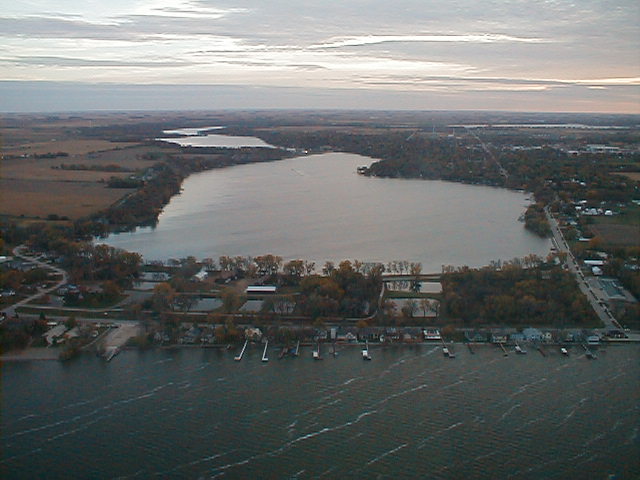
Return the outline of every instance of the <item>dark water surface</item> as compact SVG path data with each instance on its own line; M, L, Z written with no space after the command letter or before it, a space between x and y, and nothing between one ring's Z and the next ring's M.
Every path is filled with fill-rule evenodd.
M533 350L528 355L503 357L493 346L477 347L475 356L458 344L456 360L445 359L437 346L371 348L373 362L362 362L358 347L344 347L336 358L327 355L323 362L313 362L308 348L296 359L277 360L273 350L269 364L260 363L261 347L250 348L242 362L233 362L234 352L206 349L124 351L109 364L89 355L70 363L40 362L5 364L2 369L1 473L4 478L433 478L539 479L554 478L637 478L640 473L640 392L639 381L640 349L637 345L600 349L598 359L590 362L576 349L566 358L550 347L545 358Z

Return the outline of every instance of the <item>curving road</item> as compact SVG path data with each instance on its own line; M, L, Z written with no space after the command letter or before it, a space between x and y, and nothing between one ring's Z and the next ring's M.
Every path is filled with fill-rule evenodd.
M61 280L54 285L45 289L41 289L36 293L2 310L3 313L5 313L7 318L14 316L16 308L27 304L45 294L55 291L63 285L67 283L67 272L57 267L44 262L35 257L25 255L21 252L26 248L24 245L19 245L13 249L13 255L16 257L35 264L42 268L53 271L61 276Z

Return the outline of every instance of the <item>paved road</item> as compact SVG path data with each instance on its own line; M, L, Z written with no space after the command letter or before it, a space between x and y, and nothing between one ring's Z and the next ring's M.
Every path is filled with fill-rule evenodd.
M67 272L57 267L41 261L37 258L25 255L21 252L26 248L23 244L13 249L13 255L16 257L33 263L44 269L51 270L61 276L61 280L51 287L45 289L41 289L36 293L2 310L7 316L7 318L15 315L16 308L25 305L39 297L45 294L55 291L63 285L67 283Z
M506 169L502 165L498 159L488 147L476 133L465 127L466 132L476 139L480 144L483 149L487 155L489 155L496 165L500 173L505 179L509 179L509 175Z
M556 220L550 213L547 207L545 207L545 213L549 222L553 236L552 241L554 245L559 252L565 252L567 255L566 263L569 270L575 275L579 288L585 295L589 301L595 312L603 323L606 330L615 329L622 329L606 306L604 306L604 300L597 295L597 292L590 287L575 258L569 248Z

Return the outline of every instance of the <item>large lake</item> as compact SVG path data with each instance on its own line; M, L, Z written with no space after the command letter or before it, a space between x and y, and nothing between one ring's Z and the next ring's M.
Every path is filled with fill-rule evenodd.
M529 202L525 194L503 189L436 181L371 178L356 174L357 166L372 163L372 158L342 153L327 153L272 162L237 166L195 174L185 180L182 193L174 197L163 211L155 228L141 228L133 233L111 235L105 242L114 246L141 253L148 260L186 257L192 255L198 258L274 253L287 259L300 258L323 263L328 260L356 259L366 261L408 260L422 262L424 271L439 272L442 265L483 266L494 260L506 260L532 253L543 256L549 252L550 243L528 232L518 220Z
M474 355L458 344L456 360L444 359L438 346L426 346L371 348L372 362L363 362L358 347L343 347L336 359L328 354L323 362L313 362L309 348L302 349L300 358L277 360L277 351L270 351L271 362L262 364L260 346L250 348L242 362L233 362L234 351L206 349L124 351L108 364L90 354L69 363L49 362L6 363L2 368L0 432L0 477L32 479L145 479L150 478L219 479L320 479L367 478L398 479L634 479L640 476L640 427L639 348L633 345L600 349L597 360L589 361L578 346L566 358L549 346L545 358L533 349L526 355L503 356L494 346L477 347Z

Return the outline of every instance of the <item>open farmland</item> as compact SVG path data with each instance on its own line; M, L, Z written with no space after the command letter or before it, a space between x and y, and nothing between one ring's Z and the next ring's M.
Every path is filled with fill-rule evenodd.
M37 155L41 155L51 153L64 152L70 155L80 155L95 152L123 148L134 145L133 143L117 142L112 142L104 140L75 140L69 139L67 140L53 140L45 142L36 142L17 145L6 149L4 155L10 157L16 156Z
M18 120L8 118L0 131L3 148L0 169L0 214L28 218L46 218L53 215L75 219L91 214L108 207L134 190L123 188L109 188L107 184L111 177L125 178L152 166L157 160L158 147L143 145L139 142L113 142L106 138L87 138L80 129L102 123L109 124L117 120L111 116L106 116L93 122L80 118L59 119L41 118L34 116ZM121 122L130 120L124 114Z
M15 179L7 180L3 178L0 182L0 203L2 207L1 213L14 216L37 217L45 218L49 215L55 215L76 219L100 210L112 204L132 190L107 188L103 183L80 181L31 180Z
M630 179L634 181L640 181L640 172L614 172L611 174L622 176Z

